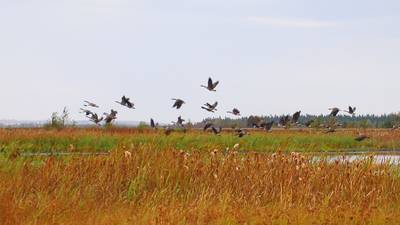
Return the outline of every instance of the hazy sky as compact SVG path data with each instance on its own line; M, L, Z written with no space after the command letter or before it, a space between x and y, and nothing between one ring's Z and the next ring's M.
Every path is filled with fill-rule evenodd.
M241 109L243 115L291 113L300 109L305 113L325 113L330 106L346 107L355 104L360 114L373 113L398 112L400 108L400 0L390 0L196 0L143 1L127 0L15 0L11 1L1 0L0 5L0 119L48 119L52 111L61 111L64 105L70 109L73 119L85 119L78 111L84 99L95 101L103 107L98 112L108 111L113 108L119 111L119 118L123 120L148 120L151 116L164 123L173 120L179 115L196 121L211 114L199 109L203 103L218 100L220 104L218 116L235 107ZM211 76L221 82L217 93L211 93L199 87ZM115 103L124 93L135 102L137 110L124 109ZM171 108L173 96L182 98L188 102L180 111Z

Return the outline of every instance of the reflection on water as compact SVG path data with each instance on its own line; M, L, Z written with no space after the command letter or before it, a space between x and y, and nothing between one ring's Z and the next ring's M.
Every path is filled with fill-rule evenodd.
M327 159L329 162L342 161L346 161L350 162L367 160L371 160L375 163L381 164L382 163L400 164L400 154L384 154L358 153L355 153L351 154L346 154L342 155L336 154L318 155L315 155L312 157L315 161Z

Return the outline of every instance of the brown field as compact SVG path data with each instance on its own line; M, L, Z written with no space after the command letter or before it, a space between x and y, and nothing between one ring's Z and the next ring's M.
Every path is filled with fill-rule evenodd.
M377 164L368 159L354 162L339 161L329 162L323 159L317 162L313 161L306 155L297 153L286 153L285 148L303 147L301 140L315 142L314 146L327 146L333 149L345 147L398 147L400 133L386 130L365 130L373 138L363 143L352 142L355 131L343 131L329 136L317 131L280 131L269 133L258 133L242 139L232 138L229 133L216 137L198 132L179 133L166 137L160 132L145 130L117 129L105 131L93 130L73 130L54 131L22 129L20 130L0 130L0 224L400 224L400 188L399 165ZM71 157L26 157L22 155L27 147L31 150L43 147L70 147L66 151L90 151L89 146L95 143L92 139L105 141L95 150L110 147L110 154L105 156ZM247 154L237 153L248 145L256 150ZM256 153L263 145L275 154ZM269 138L283 140L270 146L264 140ZM196 149L192 145L201 142L208 142ZM241 143L236 149L230 144ZM291 141L295 142L299 146L294 146Z

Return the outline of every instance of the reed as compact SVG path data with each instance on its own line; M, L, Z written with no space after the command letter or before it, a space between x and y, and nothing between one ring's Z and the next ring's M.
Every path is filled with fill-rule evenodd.
M260 154L256 153L240 154L234 151L225 151L219 150L186 152L167 149L156 151L144 146L127 150L117 149L109 156L85 157L12 159L1 157L0 187L0 224L244 224L314 224L364 224L400 224L400 181L398 168L387 163L374 165L369 159L355 162L338 161L333 163L323 159L315 163L306 156L297 153L287 154L280 153L270 154Z
M109 130L87 129L76 129L56 131L22 129L18 130L1 130L0 179L0 224L400 224L400 167L389 163L376 164L369 158L353 162L339 161L331 162L323 158L317 161L309 158L309 154L287 153L291 148L312 145L312 150L324 144L331 148L361 145L385 146L388 142L396 146L399 133L382 130L368 130L373 139L360 144L351 139L355 131L349 130L327 136L319 132L280 131L269 133L254 133L249 137L238 139L228 132L219 137L194 131L185 135L177 133L167 137L161 132L146 130L122 129ZM104 155L79 157L75 156L24 157L12 150L31 145L35 147L59 145L74 153L84 149L95 152L101 148L95 144L102 143L110 148L110 154ZM262 154L262 145L274 154ZM257 150L248 152L246 148Z

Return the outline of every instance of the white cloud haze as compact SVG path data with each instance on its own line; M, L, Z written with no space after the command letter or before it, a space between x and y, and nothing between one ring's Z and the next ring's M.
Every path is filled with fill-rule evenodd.
M262 24L274 26L279 27L300 28L326 28L333 27L337 26L337 23L333 22L321 21L314 20L294 19L273 18L267 17L250 17L249 16L248 21Z

